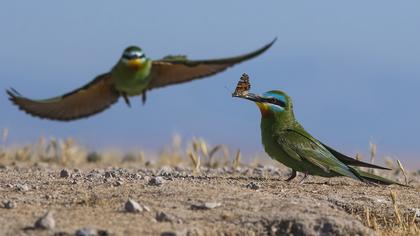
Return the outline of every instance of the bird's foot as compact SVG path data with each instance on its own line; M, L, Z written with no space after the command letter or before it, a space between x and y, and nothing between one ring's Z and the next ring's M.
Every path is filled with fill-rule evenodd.
M142 104L145 105L147 99L146 94L146 90L144 90L142 94Z
M299 184L303 184L305 179L307 178L308 174L307 172L304 172L304 176L299 182Z
M292 172L289 178L284 181L289 182L292 180L297 176L297 172L294 170L292 170Z
M122 93L121 95L124 99L125 103L130 107L131 107L131 104L127 94L126 93Z

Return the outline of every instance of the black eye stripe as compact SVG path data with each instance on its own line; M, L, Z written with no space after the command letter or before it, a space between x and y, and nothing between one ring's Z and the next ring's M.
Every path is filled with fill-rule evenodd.
M281 107L285 108L286 107L286 103L282 101L275 98L266 98L262 100L264 100L264 102L265 102L280 106Z
M145 58L145 54L141 52L124 52L122 57L126 59L130 59L128 60L140 58Z

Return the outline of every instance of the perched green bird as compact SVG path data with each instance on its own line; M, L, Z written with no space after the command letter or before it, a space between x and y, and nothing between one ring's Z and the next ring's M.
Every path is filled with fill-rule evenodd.
M146 57L142 49L136 46L131 46L125 49L120 59L110 72L97 76L94 80L82 87L66 94L60 96L42 100L33 100L22 96L14 89L6 90L10 100L22 110L33 116L54 120L67 121L91 116L100 112L106 109L118 101L119 97L124 97L126 104L130 106L128 97L132 96L141 95L144 103L146 99L146 91L166 86L185 82L210 76L223 71L229 67L257 56L269 49L276 40L275 38L272 42L257 50L247 54L239 56L227 58L208 60L188 60L186 56L168 56L160 60L152 60Z
M255 94L240 90L239 87L249 89L251 86L245 86L247 77L241 79L233 96L247 99L255 102L261 112L261 128L262 142L267 153L270 157L282 163L292 169L292 175L286 180L289 181L295 178L298 172L304 173L303 181L308 174L326 177L345 176L365 182L371 182L383 184L400 184L394 181L354 168L356 166L383 169L387 168L367 163L354 159L345 155L322 143L310 135L299 123L294 117L292 101L290 97L284 92L275 90L267 92L260 96Z

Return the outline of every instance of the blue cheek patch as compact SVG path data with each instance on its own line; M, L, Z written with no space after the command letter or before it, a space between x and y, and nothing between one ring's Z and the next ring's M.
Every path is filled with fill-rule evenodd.
M284 111L284 108L281 107L273 104L268 104L270 110L274 112L280 112Z

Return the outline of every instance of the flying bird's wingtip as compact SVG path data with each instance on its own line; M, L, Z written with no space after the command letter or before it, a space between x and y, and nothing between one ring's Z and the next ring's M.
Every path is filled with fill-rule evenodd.
M274 39L260 49L260 53L262 53L266 51L270 48L271 48L273 44L277 41L277 35Z
M8 88L10 89L6 89L6 93L8 96L9 100L13 102L16 98L18 96L18 92L17 94L16 91L12 88Z
M275 37L271 42L271 44L275 43L277 41L278 37L279 36L275 36Z
M277 40L278 38L276 35L272 41L269 41L271 42L267 44L267 48L271 47Z
M16 90L12 87L8 88L10 89L6 89L6 93L11 97L17 97L22 95Z

